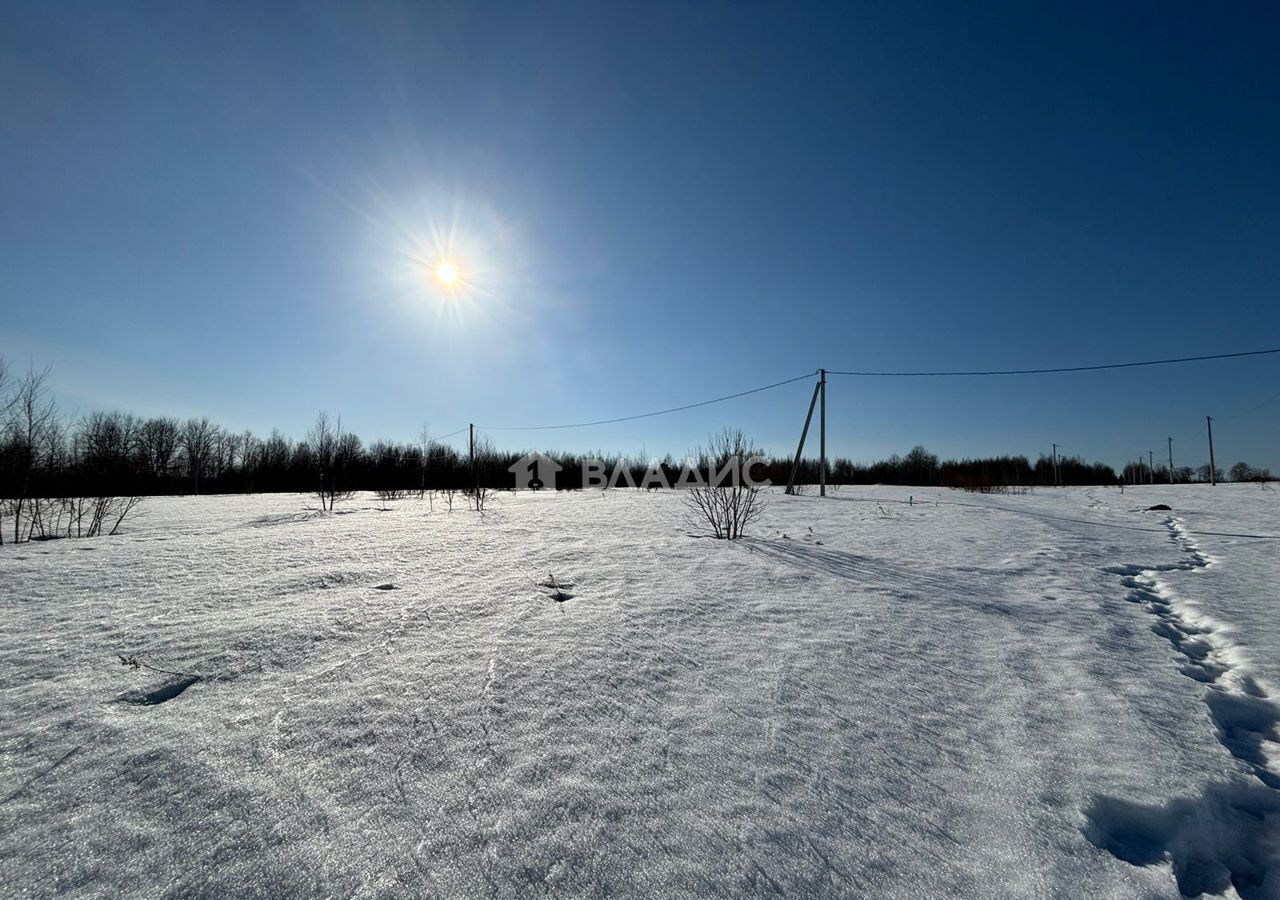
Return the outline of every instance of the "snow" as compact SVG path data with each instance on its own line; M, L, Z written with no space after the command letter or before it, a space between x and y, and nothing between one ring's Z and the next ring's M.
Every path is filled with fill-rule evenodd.
M691 536L677 491L504 495L485 516L408 499L386 511L364 496L325 516L301 495L151 499L122 536L0 547L0 893L7 897L574 896L1172 897L1204 891L1249 899L1280 897L1280 615L1280 494L1251 485L1062 489L1002 497L924 488L844 488L830 498L775 496L751 536L735 544Z

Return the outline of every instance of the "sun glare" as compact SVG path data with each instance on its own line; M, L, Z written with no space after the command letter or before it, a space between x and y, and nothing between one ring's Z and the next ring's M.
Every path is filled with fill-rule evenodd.
M459 279L460 274L457 266L449 262L441 262L435 266L433 273L436 279L446 286L450 286L456 284Z

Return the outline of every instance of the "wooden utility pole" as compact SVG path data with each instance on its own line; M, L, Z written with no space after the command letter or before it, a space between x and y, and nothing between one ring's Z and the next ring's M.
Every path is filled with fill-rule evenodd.
M475 428L474 423L470 423L469 428L469 453L470 465L472 472L473 489L478 487L478 474L476 465L475 450Z
M794 494L794 487L802 457L803 450L812 418L822 387L823 382L819 381L815 386L802 431L786 489L787 494Z
M826 405L825 401L826 389L826 369L820 369L820 471L819 475L820 489L820 496L826 497L827 460L826 451Z
M1170 485L1174 484L1174 475L1172 451L1172 437L1167 438L1168 443L1169 481Z
M1206 416L1208 434L1209 454L1209 464L1211 480L1211 485L1216 486L1216 466L1214 456L1212 429L1212 417Z
M1148 457L1148 484L1154 484L1153 451L1149 450Z
M1057 446L1054 442L1052 453L1054 484L1055 487L1060 486L1060 476L1057 452Z

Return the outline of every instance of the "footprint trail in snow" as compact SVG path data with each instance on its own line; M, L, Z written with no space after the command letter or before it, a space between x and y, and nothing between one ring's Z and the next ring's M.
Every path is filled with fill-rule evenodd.
M1098 795L1087 811L1086 835L1093 844L1136 866L1169 861L1182 895L1221 894L1232 888L1243 900L1275 900L1280 894L1280 778L1273 760L1280 760L1280 708L1241 662L1242 655L1221 623L1188 608L1160 579L1160 574L1209 568L1215 561L1198 548L1186 528L1172 516L1163 522L1183 558L1172 564L1116 567L1107 570L1120 576L1130 602L1138 604L1158 619L1150 630L1170 643L1180 656L1180 673L1207 686L1204 697L1218 740L1257 781L1251 784L1210 784L1199 798L1173 800L1161 808Z

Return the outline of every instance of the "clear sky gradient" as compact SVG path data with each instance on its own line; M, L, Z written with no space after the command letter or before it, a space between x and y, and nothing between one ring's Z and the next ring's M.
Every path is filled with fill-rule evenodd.
M4 3L0 30L0 351L16 368L47 364L65 409L122 408L139 414L208 415L231 428L302 435L321 407L365 438L413 439L420 430L571 422L627 415L735 392L817 369L1018 369L1280 347L1280 8L1273 4L869 4L78 3ZM1218 461L1279 465L1280 356L1160 368L1012 379L834 379L829 388L829 449L862 460L924 444L942 455L1048 451L1051 441L1115 464L1173 438L1176 464L1205 462L1204 415L1215 414ZM798 435L810 386L801 383L706 409L596 429L490 434L499 445L681 454L719 425L736 424L783 454ZM448 292L426 270L446 256L461 266L466 286Z

